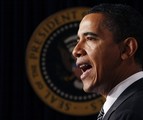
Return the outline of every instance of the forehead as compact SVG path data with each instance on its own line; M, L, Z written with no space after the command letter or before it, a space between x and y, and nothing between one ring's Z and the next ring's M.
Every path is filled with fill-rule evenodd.
M108 26L106 24L106 18L104 14L100 13L91 13L93 14L89 14L84 17L81 22L79 28L78 32L78 36L79 38L85 36L86 33L92 33L97 35L95 36L97 36L101 39L103 39L107 41L112 40L110 41L114 40L114 36L113 32L109 30Z
M81 22L86 21L84 20L88 20L95 21L93 20L98 21L103 21L105 19L105 15L101 13L89 13L91 14L87 14L86 17L85 15Z
M79 30L78 32L83 32L87 30L91 30L92 31L93 30L94 31L98 30L103 29L104 24L103 23L104 19L105 21L105 16L101 13L93 13L86 15L82 20L80 23Z

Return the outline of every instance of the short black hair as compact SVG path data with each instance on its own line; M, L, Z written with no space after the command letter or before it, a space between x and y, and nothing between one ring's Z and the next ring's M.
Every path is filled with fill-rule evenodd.
M138 11L134 8L128 5L120 4L102 3L103 4L96 5L86 12L85 15L93 13L102 13L105 17L104 23L109 30L114 34L115 40L116 42L120 42L124 40L128 37L133 37L137 40L138 46L138 48L135 54L135 60L139 63L143 65L143 17L139 11Z

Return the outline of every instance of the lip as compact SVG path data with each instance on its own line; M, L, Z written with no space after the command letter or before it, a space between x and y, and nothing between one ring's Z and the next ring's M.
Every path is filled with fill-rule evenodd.
M91 68L87 70L81 74L80 79L83 80L88 77L89 73L91 72L92 68Z
M76 65L79 69L81 65L85 64L89 64L90 63L84 60L78 60L76 61Z
M79 58L78 60L77 58L76 65L81 71L83 73L80 75L80 79L83 80L88 77L88 76L90 73L92 69L92 67L88 69L85 71L81 69L81 67L84 63L85 65L88 64L92 66L89 61L83 58L81 59Z

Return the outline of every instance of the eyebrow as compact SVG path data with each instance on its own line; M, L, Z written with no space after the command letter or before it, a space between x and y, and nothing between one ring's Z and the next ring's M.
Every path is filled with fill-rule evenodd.
M82 34L85 36L90 35L97 37L98 37L98 35L92 32L87 32Z
M92 32L87 32L83 33L84 36L91 35L97 37L98 37L98 35ZM77 39L79 39L79 36L77 36Z

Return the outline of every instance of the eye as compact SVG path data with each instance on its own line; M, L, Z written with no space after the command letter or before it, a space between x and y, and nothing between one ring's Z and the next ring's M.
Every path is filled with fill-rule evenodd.
M92 41L92 40L96 40L96 38L89 36L87 36L86 39Z

